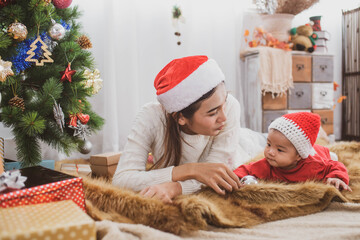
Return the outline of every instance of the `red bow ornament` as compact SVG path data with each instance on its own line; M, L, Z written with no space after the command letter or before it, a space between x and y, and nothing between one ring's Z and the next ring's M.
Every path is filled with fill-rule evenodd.
M70 115L70 119L69 126L77 127L77 116L74 114L70 114L69 117Z
M88 114L78 113L76 114L78 115L76 115L78 119L79 119L82 124L87 124L88 120L89 122L90 116Z

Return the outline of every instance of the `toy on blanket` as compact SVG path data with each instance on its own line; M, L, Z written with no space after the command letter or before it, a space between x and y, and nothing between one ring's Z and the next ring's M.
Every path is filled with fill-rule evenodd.
M292 28L290 31L291 37L291 41L293 44L293 50L306 51L311 53L312 52L316 49L316 46L315 41L318 37L316 33L314 33L312 27L308 24L304 25L302 25L296 28Z
M263 28L259 27L256 27L253 32L253 38L250 40L248 40L249 32L249 30L245 30L244 37L245 42L248 43L249 47L254 48L252 47L264 46L282 49L285 50L291 50L291 46L288 42L282 41L280 41L274 37L271 33L266 32Z
M251 175L246 175L248 176L244 176L243 179L242 177L240 181L241 185L250 185L257 184L258 182L256 178L257 177L255 177Z

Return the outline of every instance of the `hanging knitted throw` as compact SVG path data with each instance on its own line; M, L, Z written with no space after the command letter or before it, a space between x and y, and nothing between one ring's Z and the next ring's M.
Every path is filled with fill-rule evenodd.
M264 95L267 92L271 92L274 98L276 93L279 97L286 93L289 88L293 88L292 65L292 57L291 52L279 49L266 47L258 47L259 55L260 66L258 74L261 84L261 90Z

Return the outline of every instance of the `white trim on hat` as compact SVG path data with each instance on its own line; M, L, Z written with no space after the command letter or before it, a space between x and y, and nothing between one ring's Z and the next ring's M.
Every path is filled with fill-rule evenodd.
M174 87L164 93L157 96L158 101L164 106L165 110L169 113L177 112L187 107L193 103L220 83L225 80L225 76L218 65L214 59L209 59L201 65L185 79L178 84Z
M281 132L294 146L301 157L301 158L305 159L306 158L310 155L312 156L316 153L311 144L310 140L305 134L292 120L282 117L280 117L274 121L269 125L268 129L275 129Z

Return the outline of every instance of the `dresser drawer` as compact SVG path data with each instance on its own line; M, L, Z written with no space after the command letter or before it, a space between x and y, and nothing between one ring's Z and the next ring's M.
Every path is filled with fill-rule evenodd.
M325 132L329 135L334 133L333 124L333 117L334 113L333 110L313 110L313 113L319 114L321 118L321 125Z
M288 113L287 112L286 110L282 111L263 111L263 132L268 132L268 128L271 123L272 122L277 118L283 116L283 115Z
M311 82L312 72L312 60L311 56L301 55L293 55L292 58L292 69L293 81L296 82Z
M312 69L312 78L313 82L332 82L333 80L333 58L332 56L314 55L313 54Z
M289 104L289 109L307 109L311 108L312 103L311 99L312 95L312 90L311 83L294 83L294 89L291 89L291 93L289 95L289 101L288 106Z
M272 93L266 93L266 94L262 96L262 106L263 110L282 110L287 108L287 96L286 94L282 94L282 96L277 96L273 98Z
M334 104L333 99L334 96L333 83L313 83L312 86L312 109L332 109Z

